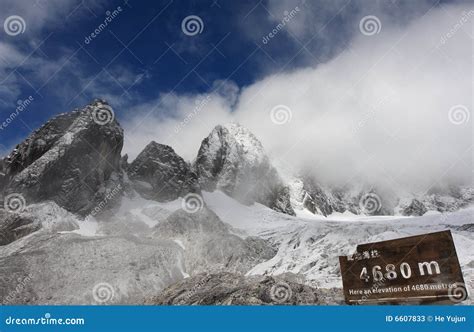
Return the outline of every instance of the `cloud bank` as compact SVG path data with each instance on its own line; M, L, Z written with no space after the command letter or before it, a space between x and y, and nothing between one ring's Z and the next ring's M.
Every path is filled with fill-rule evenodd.
M423 16L412 20L402 27L380 17L381 28L379 33L368 36L359 31L359 22L355 22L352 27L356 32L345 50L323 64L270 75L251 85L240 89L230 82L217 82L209 94L193 95L163 94L156 100L138 106L126 113L130 116L123 122L126 138L124 151L133 159L150 140L171 145L181 155L190 161L194 159L202 139L218 124L235 121L249 128L262 142L271 158L284 170L308 169L322 182L341 184L357 181L385 186L395 189L423 192L435 186L457 183L471 184L472 180L472 63L472 24L474 17L473 5L451 5L432 9Z

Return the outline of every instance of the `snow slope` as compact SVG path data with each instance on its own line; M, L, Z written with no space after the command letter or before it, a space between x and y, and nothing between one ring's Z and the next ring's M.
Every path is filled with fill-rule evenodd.
M461 226L472 224L474 207L448 214L433 213L420 217L375 217L347 215L332 215L327 218L321 216L308 214L304 217L294 217L278 213L260 204L244 206L220 192L204 193L205 201L223 221L228 223L243 236L248 235L259 236L269 241L279 249L275 257L254 267L248 274L264 274L275 275L289 272L304 274L310 284L320 287L343 287L339 272L338 256L352 254L358 244L380 241L450 229L453 234L455 244L466 282L472 287L474 279L474 231L462 230Z
M202 193L205 204L224 222L231 226L231 232L251 244L256 242L247 237L257 236L273 247L272 254L258 261L250 261L242 271L250 275L277 275L291 272L304 276L306 284L321 288L342 288L338 256L352 254L358 244L386 240L449 229L453 234L457 251L468 288L473 295L474 271L474 225L472 221L474 207L448 214L432 213L419 217L374 217L343 214L326 217L310 214L293 217L276 211L257 203L247 206L219 191ZM140 273L140 277L153 282L151 275L162 272L166 276L156 288L155 293L171 283L196 274L190 263L196 261L196 257L209 259L212 264L214 257L219 258L224 248L233 255L238 253L237 248L248 248L244 246L231 247L230 238L235 243L240 242L231 236L217 237L210 248L206 247L209 241L190 230L188 237L179 236L181 228L177 222L178 231L169 235L161 228L157 234L163 234L164 239L153 239L152 232L175 211L181 209L181 199L166 203L147 200L136 195L131 197L123 197L121 206L107 217L91 218L82 221L53 203L31 206L42 221L43 229L0 248L0 256L8 259L13 253L42 245L47 258L53 252L61 252L76 259L69 271L76 271L75 263L93 269L94 279L105 276L121 287L117 291L124 296L124 303L134 303L149 285L137 281L133 291L129 290L130 275L115 274L106 268L112 260L116 266L124 266L126 271ZM65 293L51 300L39 299L53 303L90 303L76 291L72 297ZM148 262L148 258L154 262L149 269L136 271L133 267L136 262ZM102 252L107 250L93 266L88 266L90 259L84 260L86 256ZM82 282L77 279L74 288L87 289L93 286L90 280ZM37 275L45 290L51 286L46 275ZM21 268L39 271L39 266L26 264ZM126 261L131 267L122 264L124 252L128 255ZM201 218L200 223L204 225L209 221ZM9 262L17 264L13 257ZM164 257L153 258L160 254ZM60 236L51 236L57 232ZM86 269L84 273L93 273ZM212 247L217 251L207 250Z
M380 241L450 229L453 235L458 256L463 270L466 283L472 287L474 279L474 237L472 217L474 216L474 207L446 214L432 212L420 217L368 216L354 215L350 213L339 214L335 213L327 217L301 212L295 217L277 212L259 203L247 206L217 190L213 192L203 192L203 198L206 205L217 214L222 221L230 225L234 234L244 238L251 236L257 236L269 241L278 252L275 257L252 268L248 273L252 275L276 275L288 272L303 274L310 285L323 288L342 287L342 281L340 277L338 256L352 254L358 244ZM141 224L145 233L175 211L181 209L181 199L166 203L162 203L144 199L138 195L133 198L123 198L120 208L110 220L114 223L128 224L127 233L131 225ZM104 228L97 227L95 220L89 220L90 224L79 222L80 229L72 232L84 236L103 235ZM175 241L183 250L184 244ZM137 227L130 228L136 231Z

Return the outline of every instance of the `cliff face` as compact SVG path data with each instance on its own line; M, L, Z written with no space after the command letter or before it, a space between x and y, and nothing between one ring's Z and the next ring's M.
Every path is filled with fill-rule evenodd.
M289 191L282 182L276 170L271 164L260 141L247 129L237 124L233 123L223 126L216 126L208 137L204 139L199 150L195 164L196 171L201 185L204 190L212 191L218 189L243 203L250 204L257 202L284 213L294 215L289 198Z
M147 145L144 149L130 165L127 169L128 177L132 180L133 186L141 195L149 199L160 201L170 201L186 195L191 192L199 192L199 186L196 175L189 166L170 146L159 144L153 141Z
M83 215L88 214L99 201L103 200L109 190L119 184L121 176L119 163L121 150L123 145L123 130L113 118L113 111L105 102L97 100L82 109L56 116L30 135L24 142L20 143L4 161L3 191L5 196L14 193L20 193L28 204L48 200L52 200L69 211ZM103 120L98 117L104 114L111 114L110 121Z

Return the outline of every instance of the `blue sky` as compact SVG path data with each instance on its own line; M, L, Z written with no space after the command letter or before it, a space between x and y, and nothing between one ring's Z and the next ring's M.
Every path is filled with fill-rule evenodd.
M8 16L19 15L25 19L25 32L16 36L9 36L2 31L0 35L2 44L11 46L0 54L3 78L0 93L0 114L5 117L16 107L16 101L33 95L32 111L22 114L21 123L0 132L3 146L10 147L54 114L79 107L96 96L112 97L119 119L128 105L153 99L163 92L191 93L210 90L215 80L230 80L240 87L250 84L262 76L283 69L289 70L296 67L326 61L346 47L355 29L351 28L365 12L392 12L394 20L400 23L429 9L436 1L423 3L414 10L402 2L381 1L367 5L360 1L323 1L319 2L291 1L278 2L213 0L205 1L73 1L19 0L21 1L3 1L1 18L3 22ZM272 30L286 11L292 11L296 6L303 12L319 13L312 25L304 28L310 32L285 30L267 44L263 44L262 37ZM197 15L203 20L203 32L195 36L186 36L181 29L181 22L187 15ZM107 16L106 12L115 10L120 6L122 10L99 36L86 45L85 40Z
M226 0L95 1L65 0L3 0L0 5L0 23L15 15L24 20L23 33L7 33L5 26L0 31L0 116L3 120L16 110L17 102L31 96L35 99L10 125L0 130L0 153L5 153L54 115L80 107L97 97L105 98L112 104L116 116L126 130L126 152L135 155L147 141L154 139L172 145L190 160L204 134L219 121L230 119L229 113L247 114L237 119L252 128L270 150L281 152L276 136L292 137L300 133L313 138L310 133L330 128L333 133L344 131L344 121L354 124L374 122L374 130L369 134L362 130L357 131L360 141L377 136L376 141L392 140L392 144L407 144L395 129L390 132L394 119L366 119L365 111L380 102L380 93L373 98L365 98L384 86L383 96L395 92L405 105L396 111L423 112L446 85L463 87L443 96L440 119L446 120L445 108L459 104L472 108L467 85L470 56L465 46L472 43L471 17L472 1L398 0L360 1L342 0L328 1L290 0L234 1ZM335 115L331 122L339 124L334 128L325 124L314 127L321 119L322 114L338 105L324 99L353 78L352 89L334 94L339 96L357 93L357 100L343 100L349 105L361 106L342 122L337 109L328 113ZM290 130L284 135L275 134L275 125L268 120L271 130L259 132L265 120L253 118L259 112L267 114L275 104L286 104L293 112L293 122L285 127ZM165 131L174 131L192 111L190 99L208 93L215 96L203 115L178 136L161 135L163 123L169 124ZM404 75L395 77L406 69L423 70L415 87L426 86L425 94L419 92L415 103L406 87L415 82L403 82ZM182 21L192 14L202 21L202 31L195 35L185 34L182 28ZM361 33L360 22L367 16L378 18L381 31L369 36ZM85 41L113 11L120 7L120 11L95 38ZM306 111L314 109L314 119L301 114L300 121L307 127L297 127L299 104L306 104ZM348 143L339 135L331 141L340 141L340 146L330 149L350 156ZM289 14L291 19L272 37L263 41ZM458 32L444 44L441 40L454 28ZM469 127L455 127L456 135L469 133ZM426 130L429 135L440 128L430 124ZM455 28L465 15L470 22ZM427 151L435 144L434 140L425 143ZM377 78L377 82L366 84L366 78ZM189 154L184 141L192 142ZM354 155L360 156L362 152L355 149ZM454 82L446 82L446 77L452 77ZM410 131L402 137L412 137ZM332 152L324 152L330 158Z

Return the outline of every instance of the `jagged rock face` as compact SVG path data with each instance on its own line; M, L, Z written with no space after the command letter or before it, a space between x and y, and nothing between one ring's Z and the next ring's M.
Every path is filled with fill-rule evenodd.
M419 195L413 195L400 199L398 205L395 209L395 212L407 216L420 216L429 211L436 211L442 213L446 213L453 212L466 207L474 202L474 189L469 187L452 187L448 188L438 188L427 193Z
M193 275L204 272L223 270L244 273L251 269L255 265L272 258L277 252L265 241L256 237L248 237L244 239L232 234L230 227L221 221L217 215L206 207L202 207L198 212L191 213L181 210L176 211L164 221L159 223L154 229L154 237L174 240L181 245L184 251L184 264L186 273Z
M391 215L398 214L401 209L397 205L400 199L392 191L365 185L359 183L342 186L337 186L323 185L318 182L313 175L307 172L303 172L298 177L294 178L291 184L291 195L292 201L296 208L302 209L304 208L313 213L327 216L335 212L341 213L348 212L359 215Z
M61 208L56 204L52 202L45 202L47 203L35 204L25 207L24 211L8 212L4 210L0 210L0 246L11 243L41 229L47 232L52 231L56 232L63 231L71 231L78 228L77 220L73 215Z
M190 278L184 280L166 289L159 295L146 301L147 304L170 305L274 305L319 304L317 293L315 288L276 277L264 276L253 276L247 277L237 274L223 272L212 274L203 274Z
M470 187L455 186L438 188L434 188L427 193L398 192L387 186L381 187L367 184L361 179L355 179L353 183L349 183L343 186L323 184L317 181L313 171L305 169L299 172L297 176L290 178L289 184L291 201L295 209L306 209L314 214L318 214L326 216L334 212L343 213L347 211L354 214L375 215L391 215L420 216L428 211L453 212L466 207L474 201L474 189Z
M281 212L294 215L290 202L289 190L283 184L275 168L271 166L262 145L251 132L237 124L232 123L225 126L216 126L208 137L204 139L199 150L195 165L201 186L204 190L211 191L218 189L246 204L258 202Z
M347 189L333 188L321 185L315 178L305 171L304 173L293 180L291 194L292 200L297 207L301 209L306 209L312 213L327 216L334 212L344 213L346 211L356 214L362 213L359 204L360 197L365 193L360 190L355 191Z
M280 185L276 185L268 197L268 207L276 211L284 213L290 215L294 216L295 214L294 210L291 204L290 195L290 189L286 186Z
M325 216L330 215L336 209L342 209L331 202L329 197L324 191L313 179L309 177L305 177L303 180L303 188L304 192L303 203L308 210L314 214L321 214Z
M28 216L17 214L8 214L4 212L0 211L0 246L8 244L16 240L36 231L41 227L39 223L35 222L31 217L32 216Z
M189 166L170 146L159 144L153 141L146 146L145 148L127 168L127 173L129 177L133 182L134 188L143 196L148 199L153 199L159 201L169 201L174 200L191 192L199 192L199 186L196 175Z
M98 112L107 111L105 102L98 100L80 110L58 115L33 133L23 142L17 146L11 154L6 158L5 164L6 175L4 193L21 193L28 204L46 200L51 200L70 211L84 215L90 212L97 203L103 200L107 193L121 181L120 162L120 154L123 144L123 130L115 120L105 123L97 121Z
M451 187L444 190L434 190L425 195L418 198L426 207L429 210L437 211L442 213L447 212L453 212L460 209L465 207L474 202L474 188L466 187Z
M423 203L416 199L413 199L409 206L407 206L404 210L403 208L402 214L406 216L421 216L428 211L427 210L427 209Z

